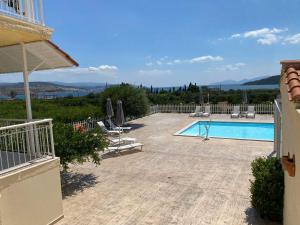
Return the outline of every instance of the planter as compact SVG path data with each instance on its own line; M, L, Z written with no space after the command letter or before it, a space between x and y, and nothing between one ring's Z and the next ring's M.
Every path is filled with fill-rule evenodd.
M295 165L295 155L293 155L293 158L290 158L290 154L288 152L288 156L283 156L282 159L282 165L285 171L286 170L288 172L289 176L294 177L295 177L296 168Z

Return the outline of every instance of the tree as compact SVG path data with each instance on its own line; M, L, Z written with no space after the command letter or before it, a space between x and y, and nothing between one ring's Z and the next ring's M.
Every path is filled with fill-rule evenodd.
M97 165L101 164L100 163L99 151L103 151L108 144L106 140L98 130L88 131L82 132L82 130L74 130L73 126L60 123L54 124L54 132L55 148L56 156L60 157L60 162L65 172L68 168L68 163L82 163L91 160Z
M9 94L9 95L12 99L16 99L15 98L17 95L16 91L12 90L11 90Z
M121 85L119 86L115 86L108 88L103 92L101 94L100 101L103 112L106 112L106 106L107 98L111 98L114 109L116 112L116 105L118 100L121 100L123 104L123 108L125 116L126 117L140 117L145 115L147 114L149 105L148 104L148 99L146 95L146 91L143 89L136 88L132 86L128 85Z

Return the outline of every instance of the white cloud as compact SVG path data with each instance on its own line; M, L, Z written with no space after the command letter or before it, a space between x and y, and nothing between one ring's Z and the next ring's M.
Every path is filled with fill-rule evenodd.
M194 58L189 60L190 63L198 63L213 62L223 61L224 59L222 57L218 56L213 56L207 55L209 56L203 56Z
M245 66L247 65L244 63L237 63L235 64L229 64L222 67L221 66L221 70L226 71L236 71L240 69Z
M91 72L94 72L99 71L99 68L94 67L90 67L87 69Z
M152 70L140 70L139 73L141 75L152 76L167 75L172 74L172 71L170 70L159 70L156 69Z
M149 62L145 64L146 66L150 67L154 65L154 63L150 62Z
M100 67L99 65L99 69L101 72L108 73L114 73L118 71L118 67L116 66L105 65L101 65Z
M208 72L214 72L218 71L227 72L231 72L241 70L245 65L246 67L246 64L241 62L238 63L230 64L223 65L218 67L209 68L205 71Z
M290 36L286 37L284 41L284 44L300 44L300 33Z
M230 37L232 38L236 38L241 37L241 34L234 34Z
M251 38L256 39L257 43L264 45L270 45L279 42L283 37L278 34L288 31L288 29L284 29L272 28L274 29L266 28L256 30L248 31L241 33L233 34L230 39L239 38Z
M152 66L156 65L160 66L165 65L169 65L188 64L200 63L215 62L223 61L224 60L223 57L219 56L214 56L208 55L206 56L201 56L189 59L178 59L166 61L170 57L165 57L155 61L156 62L149 62L145 64L148 66Z

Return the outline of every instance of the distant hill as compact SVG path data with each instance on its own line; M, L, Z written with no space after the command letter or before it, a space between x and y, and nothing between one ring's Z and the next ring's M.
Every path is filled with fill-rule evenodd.
M36 94L45 92L49 93L64 92L72 93L73 92L100 92L104 90L106 84L97 84L91 85L93 84L82 83L81 85L78 83L73 83L75 84L70 83L48 82L30 82L30 90L32 94ZM9 96L12 90L13 91L17 93L15 94L23 94L24 92L24 84L22 83L0 83L0 94L1 98L4 98L5 96Z
M271 76L266 78L253 81L249 82L246 82L242 84L244 85L274 85L279 84L280 79L280 75L274 75L276 76Z
M212 83L209 85L237 85L246 83L262 79L269 77L267 76L257 76L259 77L250 78L250 79L234 80L225 80L218 82Z

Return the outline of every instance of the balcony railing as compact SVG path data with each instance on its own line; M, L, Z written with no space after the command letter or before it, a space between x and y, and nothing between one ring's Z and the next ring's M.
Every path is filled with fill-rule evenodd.
M30 165L38 161L54 158L55 156L53 136L52 123L52 119L46 119L37 121L12 125L4 127L0 127L0 174L12 170L22 167ZM20 121L8 121L8 123L20 122Z
M37 24L44 25L44 21L43 6L42 0L0 0L0 14L3 14L18 19Z

